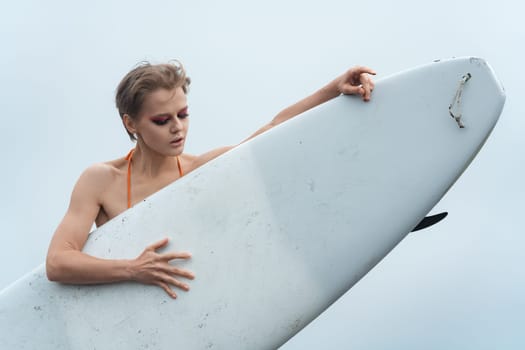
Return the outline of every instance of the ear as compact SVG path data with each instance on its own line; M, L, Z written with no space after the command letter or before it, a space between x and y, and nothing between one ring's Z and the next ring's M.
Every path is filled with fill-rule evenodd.
M124 114L122 120L125 127L128 131L128 132L132 134L136 134L136 122L128 114Z

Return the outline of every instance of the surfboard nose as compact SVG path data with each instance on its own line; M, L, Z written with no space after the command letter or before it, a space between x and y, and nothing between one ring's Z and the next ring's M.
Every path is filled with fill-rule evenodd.
M437 66L436 72L441 71L443 75L438 80L448 82L442 86L449 92L444 96L449 95L448 114L455 122L460 129L465 128L474 128L489 134L494 127L498 120L505 103L506 97L505 90L502 83L497 77L492 67L485 59L477 57L465 57L445 60L436 60L433 64Z
M488 70L489 74L493 77L494 83L497 87L497 90L499 90L503 98L507 97L506 96L505 89L501 81L497 76L492 66L485 59L478 57L470 57L469 60L470 64L478 65L479 66L483 66Z
M499 119L505 104L506 99L506 95L504 87L491 65L484 59L476 57L469 57L469 63L472 67L473 72L478 76L479 83L478 84L477 89L481 90L485 98L475 100L483 107L491 109L489 112L482 113L485 117L490 119L492 125L490 126L491 130Z

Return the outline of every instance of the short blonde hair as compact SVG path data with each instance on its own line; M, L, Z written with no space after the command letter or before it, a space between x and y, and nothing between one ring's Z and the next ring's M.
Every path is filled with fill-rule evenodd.
M159 64L152 64L148 62L141 62L122 79L117 88L115 102L121 118L123 120L125 114L128 114L131 118L135 119L140 112L145 99L147 95L161 88L170 90L181 86L185 94L189 90L190 78L186 76L185 70L183 66L179 61L174 60L167 63ZM136 137L126 129L129 136L132 141L136 141Z

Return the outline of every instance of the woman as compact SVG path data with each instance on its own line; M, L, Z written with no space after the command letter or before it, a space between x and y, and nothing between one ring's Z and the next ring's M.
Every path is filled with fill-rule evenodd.
M48 251L46 267L49 280L65 283L82 284L107 283L121 281L132 281L160 286L172 298L177 296L172 286L188 291L190 287L180 278L193 279L193 272L171 265L170 261L178 259L188 259L192 256L187 252L157 253L158 249L164 247L169 240L164 239L149 246L136 258L131 260L119 260L101 259L85 254L82 250L94 222L98 227L155 192L233 147L222 147L199 156L195 156L183 153L189 122L186 95L190 81L181 65L175 63L152 65L145 62L128 73L118 85L116 97L116 104L123 123L130 138L136 142L136 147L125 157L91 166L82 173L73 190L67 212L55 232ZM375 85L369 76L375 74L371 69L364 67L354 67L313 94L283 110L269 123L250 136L248 140L295 116L343 93L360 95L367 102Z

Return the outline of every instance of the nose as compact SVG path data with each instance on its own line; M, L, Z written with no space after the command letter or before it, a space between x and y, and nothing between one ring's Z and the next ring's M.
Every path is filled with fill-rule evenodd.
M182 121L176 116L174 117L173 117L172 121L170 124L170 132L174 134L175 134L182 129Z

